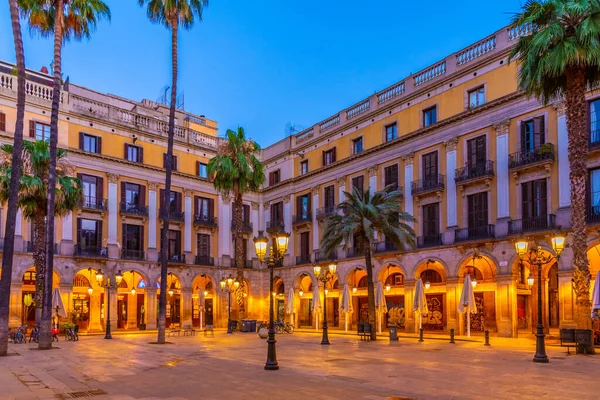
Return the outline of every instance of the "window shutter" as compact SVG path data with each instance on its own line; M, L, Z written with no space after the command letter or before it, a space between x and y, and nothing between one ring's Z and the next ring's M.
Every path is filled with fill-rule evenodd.
M521 121L520 129L521 131L521 139L520 144L521 142L521 146L520 150L523 152L526 151L527 147L526 146L526 121Z
M332 162L336 162L336 148L335 146L332 150Z
M279 219L282 223L283 219L283 202L279 202L278 205L278 211Z
M102 220L98 220L96 226L97 242L97 246L100 248L104 247L103 246L102 237L103 239L103 222Z
M35 138L36 134L36 132L35 121L29 121L29 137L34 138ZM82 145L81 148L83 147Z
M76 234L77 242L80 246L82 242L81 231L82 222L80 217L78 217L77 220L77 229Z
M139 233L140 231L140 235L138 243L139 243L138 248L137 250L141 250L145 249L145 228L142 224L140 227Z
M102 177L98 177L97 179L97 183L96 190L97 201L103 202L103 179Z
M130 144L126 143L124 145L124 159L127 160L128 160L128 153L129 145Z
M195 216L200 214L200 210L198 209L198 205L200 197L200 196L195 195L197 196L194 196L194 201L193 208Z
M143 164L143 147L141 146L138 148L139 150L138 152L139 158L138 162Z
M0 131L6 131L6 116L4 113L0 112Z
M299 196L297 197L296 198L296 215L299 216L302 214L302 198L303 197Z
M196 175L199 176L200 176L200 162L198 161L196 161Z
M121 202L124 203L126 202L126 182L122 181L121 184Z
M177 230L179 231L176 231L176 243L177 251L180 255L182 253L181 248L181 231Z
M145 207L146 205L146 187L142 185L139 185L140 194L139 197L140 205L141 207Z
M167 153L163 153L163 168L166 168L167 164Z
M308 205L307 210L308 214L310 214L312 210L311 205L311 197L310 192L307 196L308 200Z
M273 172L270 172L269 175L269 186L272 186L273 184Z
M97 138L96 153L101 154L102 154L102 137L98 136Z
M211 220L214 216L214 199L210 198L209 200L208 198L209 210L209 217Z
M247 224L248 223L250 222L250 206L248 205L243 205L244 217L245 217L244 220Z
M545 121L544 117L538 117L534 119L534 146L537 147L545 143Z
M275 210L277 206L276 204L272 204L270 207L270 219L271 223L274 223L275 219Z
M80 150L84 150L84 134L83 132L79 132L79 148Z
M176 198L177 200L177 204L176 204L178 212L182 212L182 198L183 196L181 192L177 192Z
M326 164L326 152L324 151L322 151L322 165L325 166Z
M125 249L129 249L127 245L127 224L122 224L122 248Z
M178 171L178 160L177 156L173 155L172 158L172 171Z
M165 189L160 189L159 192L159 207L162 211L163 210L166 208L164 207L165 201Z

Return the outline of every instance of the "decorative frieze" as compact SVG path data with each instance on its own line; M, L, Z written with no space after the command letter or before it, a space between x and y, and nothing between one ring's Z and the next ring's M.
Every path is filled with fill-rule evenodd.
M340 177L339 176L336 180L336 184L337 182L338 187L345 186L346 184L346 177L345 175Z
M319 195L320 191L320 186L318 185L314 186L313 186L311 190L313 196L315 195Z
M193 191L192 189L184 188L184 196L187 197L192 197L193 195Z
M566 115L566 102L564 101L560 101L553 104L554 110L555 108L558 117Z
M408 165L412 165L414 160L414 156L415 154L416 153L412 152L411 153L401 156L401 158L405 166Z
M505 120L493 125L494 130L495 129L497 136L499 136L510 133L509 132L510 124L510 118Z
M458 141L458 137L455 137L449 140L444 143L447 152L454 151L456 150L457 145Z
M252 201L251 204L252 210L259 210L260 204L261 203L257 202Z
M368 175L370 177L376 176L378 172L378 165L373 165L375 166L372 166L367 169Z
M112 173L108 172L107 174L108 182L111 183L117 183L118 181L119 175L117 174Z
M284 195L283 198L284 203L289 203L291 199L291 195L287 194L289 195Z
M156 182L149 182L148 186L150 191L158 191L160 186L160 184Z

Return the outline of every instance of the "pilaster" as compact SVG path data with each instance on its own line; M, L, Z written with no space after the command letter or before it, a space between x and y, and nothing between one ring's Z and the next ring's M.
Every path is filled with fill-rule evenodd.
M457 227L457 215L456 192L456 186L454 182L455 178L456 164L456 148L458 140L458 136L444 143L446 148L446 183L447 227Z
M377 191L378 187L377 188L378 182L377 183L378 170L378 166L377 164L368 168L367 170L369 178L369 182L370 194L373 195Z
M73 227L72 212L69 212L68 214L62 217L62 235L60 245L60 255L74 255Z
M192 326L192 288L184 288L181 290L182 298L182 302L181 307L182 305L181 316L182 326Z
M417 218L414 214L414 205L412 193L413 170L414 152L407 155L401 157L404 165L404 208L405 212ZM413 224L412 222L408 223L412 226Z
M159 184L155 182L149 182L149 192L148 199L149 203L148 207L149 211L148 224L148 248L147 253L148 261L158 261L157 236L157 209L159 188Z
M509 203L509 182L508 159L508 139L510 124L510 120L507 119L493 126L496 132L496 175L497 189L496 193L497 197L497 213L498 219L510 217Z
M146 290L145 303L145 322L148 330L157 329L157 290L155 287L151 287L151 285L147 285Z
M119 249L119 244L117 240L118 203L118 181L119 175L110 172L107 173L108 183L108 242L107 240L109 258L117 259L120 258Z

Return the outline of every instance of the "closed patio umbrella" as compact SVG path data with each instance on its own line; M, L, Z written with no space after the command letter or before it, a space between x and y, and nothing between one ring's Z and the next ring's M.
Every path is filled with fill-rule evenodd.
M205 299L204 290L200 289L199 292L199 304L198 302L200 321L200 330L204 329L203 328L203 314L205 306Z
M592 294L592 317L594 317L594 311L596 310L600 310L600 271L599 271L596 277Z
M426 298L425 291L421 278L419 278L416 283L415 293L413 307L413 312L417 312L419 315L419 329L423 328L422 327L422 318L423 314L428 314L428 307Z
M376 286L375 299L375 305L377 317L378 328L378 332L381 333L382 331L382 322L383 316L387 311L387 306L384 292L382 282L378 281Z
M290 316L290 323L293 324L294 320L294 305L295 293L293 288L290 288L288 292L287 302L286 307L286 311Z
M66 318L67 316L66 310L63 303L62 298L60 295L59 289L55 288L53 293L52 302L52 307L58 316L62 318Z
M340 313L344 313L345 319L345 330L347 333L348 327L348 315L352 313L353 311L351 296L348 285L345 284L343 289L341 301L340 306Z
M320 329L319 328L319 317L321 306L320 299L319 286L315 285L313 292L313 296L312 311L314 315L316 323L316 330Z
M472 283L470 275L467 274L464 281L463 288L460 299L458 308L458 312L466 312L467 316L467 337L470 337L470 314L477 314L477 308L475 302L475 300Z

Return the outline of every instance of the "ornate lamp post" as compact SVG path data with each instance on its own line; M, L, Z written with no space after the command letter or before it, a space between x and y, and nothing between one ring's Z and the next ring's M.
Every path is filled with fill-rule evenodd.
M314 273L317 280L323 282L324 288L323 318L323 334L322 338L321 345L329 345L330 343L328 337L327 312L326 306L327 302L326 296L328 291L327 288L327 282L331 281L334 279L337 267L337 265L335 262L331 262L329 265L323 268L317 264L313 266Z
M231 312L231 293L235 292L238 288L241 283L236 280L234 280L230 275L227 279L223 278L220 282L220 288L228 293L228 324L227 333L232 335Z
M269 239L263 235L263 231L259 231L259 236L254 238L254 243L257 257L261 263L268 265L270 272L270 288L269 293L273 293L274 287L274 275L273 271L276 264L283 260L288 248L290 233L279 232L272 237L275 246L270 247L269 255L267 255L267 247L269 247ZM270 294L269 321L269 327L267 343L268 343L268 349L267 360L265 366L265 370L278 370L279 368L276 358L275 336L274 323L273 300L273 296Z
M113 282L115 290L117 289L123 278L123 275L119 269L115 275L113 281L107 276L105 281L104 279L104 275L100 269L96 274L96 280L100 287L104 287L106 290L108 300L107 301L106 326L104 339L112 339L111 331L110 318L110 291L113 286Z
M533 246L529 247L529 243L526 239L521 239L514 243L517 254L522 261L527 261L530 265L536 265L538 274L537 298L538 318L536 338L536 352L533 359L534 362L546 363L550 362L545 350L545 337L544 328L542 320L542 265L546 264L554 259L558 261L565 245L565 237L557 233L551 240L553 250L555 255L544 256L542 247L533 243ZM534 279L531 274L527 280L530 287L534 284Z

